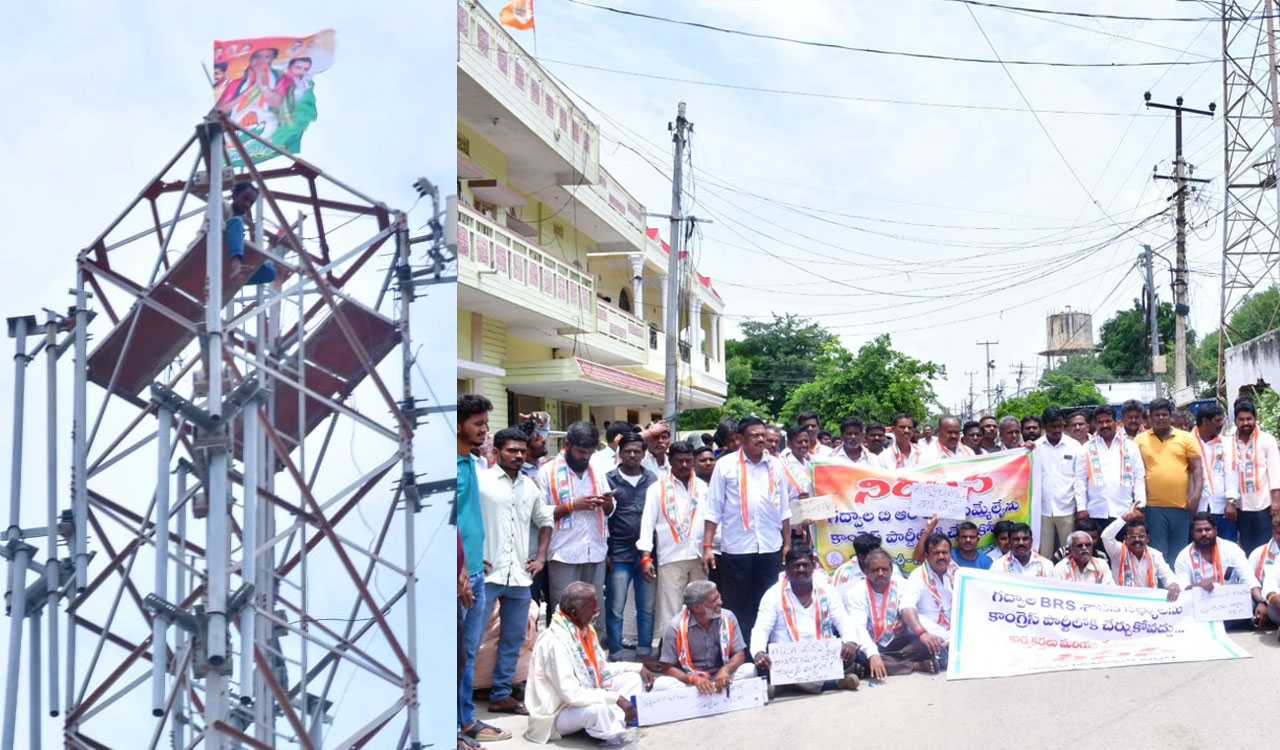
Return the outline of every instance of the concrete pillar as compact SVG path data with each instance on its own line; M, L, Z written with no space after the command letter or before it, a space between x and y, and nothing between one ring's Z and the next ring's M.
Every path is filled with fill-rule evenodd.
M634 313L640 320L645 320L643 271L644 256L640 254L634 254L629 257L632 273L632 292Z

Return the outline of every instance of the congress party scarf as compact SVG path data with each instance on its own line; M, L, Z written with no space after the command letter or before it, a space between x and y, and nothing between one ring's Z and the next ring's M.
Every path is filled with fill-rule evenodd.
M934 604L938 609L937 622L945 628L949 629L950 621L948 612L944 609L940 593L934 581L933 570L926 564L922 566L926 589L933 599ZM949 587L954 587L954 579L959 567L954 561L950 561L945 575Z
M815 631L819 639L835 637L832 627L831 608L825 588L818 586L815 581L813 588L813 601L815 612ZM797 618L797 614L790 600L795 596L792 592L790 582L785 573L780 575L782 605L785 621L792 640L797 643L800 639L800 633Z
M688 632L690 613L687 606L684 610L676 635L678 660L685 672L691 674L697 674L709 679L710 675L706 671L694 669L690 649ZM727 664L731 655L731 649L734 638L734 629L729 617L720 616L719 621L719 639L722 662Z
M1088 459L1087 467L1089 480L1092 486L1101 486L1105 484L1100 455L1100 450L1110 450L1101 436L1097 435L1089 441L1087 449ZM1127 438L1122 434L1118 434L1115 438L1119 441L1122 460L1121 486L1133 486L1135 481L1133 465L1127 443Z
M572 500L572 489L567 462L561 454L554 459L551 474L551 486L554 500L557 505L568 505ZM572 528L572 513L567 513L556 521L556 528L561 529ZM593 495L599 495L599 490L594 475L594 471L589 465L587 470L592 486ZM602 508L596 508L601 535L605 534L605 516Z
M738 455L739 475L739 491L743 529L750 529L748 481L745 453L741 448ZM774 474L774 458L766 451L762 456L762 461L767 465L769 478L768 491L768 497L777 509L781 509Z
M551 625L564 638L572 644L575 657L574 669L582 684L597 688L609 689L612 685L612 677L607 665L607 658L601 649L594 628L590 625L580 628L558 608L553 616Z
M1144 587L1138 581L1137 569L1138 563L1137 558L1128 550L1127 546L1122 545L1121 550L1120 570L1121 578L1120 585L1130 587ZM1156 588L1154 561L1149 549L1146 556L1147 563L1146 588Z
M691 476L688 488L688 505L682 512L678 505L674 476L668 471L661 481L661 501L660 505L663 515L671 530L673 541L678 544L682 539L688 539L692 534L692 519L696 512L697 505L700 499L696 491L697 481L696 477Z
M877 644L883 646L888 644L893 638L894 627L897 620L899 608L899 599L897 583L891 575L889 583L884 594L880 596L880 604L877 608L877 595L868 578L866 582L869 605L869 624L872 637Z

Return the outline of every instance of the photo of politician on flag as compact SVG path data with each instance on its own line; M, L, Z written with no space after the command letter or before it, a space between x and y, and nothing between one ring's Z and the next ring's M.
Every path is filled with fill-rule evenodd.
M272 37L214 42L213 76L212 83L216 109L225 113L232 122L286 152L293 154L300 153L302 135L317 117L313 75L332 67L335 48L335 32L329 29L304 37ZM244 137L243 142L252 162L260 162L277 155L276 151L259 142ZM242 166L242 161L237 150L228 147L231 166Z

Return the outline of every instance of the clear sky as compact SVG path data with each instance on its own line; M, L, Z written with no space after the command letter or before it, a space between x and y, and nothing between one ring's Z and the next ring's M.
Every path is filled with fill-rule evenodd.
M970 370L983 388L983 340L994 340L995 376L1012 392L1018 362L1032 372L1043 366L1046 314L1068 308L1093 313L1095 334L1105 320L1140 295L1141 279L1131 265L1146 242L1172 259L1172 216L1154 218L1116 242L1105 242L1168 206L1169 183L1151 180L1152 167L1169 174L1174 144L1173 115L1144 109L1143 91L1170 103L1181 94L1197 109L1222 100L1221 63L1146 67L1074 68L933 61L786 44L625 16L562 0L537 3L537 51L545 67L569 86L601 127L601 161L651 212L669 210L671 150L667 126L684 100L693 126L691 213L715 222L703 226L693 254L704 273L710 273L734 322L795 312L820 321L852 348L886 332L901 351L946 365L948 378L935 384L943 405L953 407L968 394ZM765 34L853 46L964 57L1099 63L1154 61L1198 62L1219 58L1219 22L1114 21L1012 12L941 0L902 0L898 2L589 0L629 10ZM1223 122L1188 114L1184 125L1187 160L1210 182L1192 200L1190 244L1192 327L1202 331L1217 324ZM1069 10L1164 17L1215 18L1216 4L1153 1L1128 3L1077 2ZM1169 265L1156 261L1161 298L1171 300ZM535 48L532 32L514 32L527 51ZM484 0L491 13L502 3Z
M212 104L205 72L214 39L307 34L329 27L337 31L336 63L316 78L319 117L303 139L303 157L393 208L410 209L417 196L410 185L421 175L454 192L454 42L450 34L452 9L447 3L387 0L375 6L326 0L301 4L233 6L145 1L86 3L57 0L9 8L0 30L0 56L8 72L0 86L5 115L0 121L6 179L0 183L0 254L6 265L0 284L4 315L41 314L41 308L66 309L77 250L92 240L174 153ZM419 551L423 722L426 742L447 740L453 712L453 645L454 619L431 616L433 605L452 600L454 539L442 531L447 503L437 496L417 520ZM427 399L427 379L441 397L452 403L454 289L434 287L414 311L420 369L415 367L414 388ZM43 365L32 370L27 403L24 526L43 524ZM417 470L422 481L453 476L444 445L451 431L452 413L430 417L419 433ZM0 451L8 468L13 370L8 364L0 372ZM361 707L359 682L346 690L338 708L342 730L360 726L371 718ZM424 201L409 213L412 229L420 234L427 217ZM70 436L70 395L60 410L59 435ZM66 492L69 437L65 438L59 479ZM52 745L60 724L46 720L45 743ZM137 738L137 727L120 727L118 742ZM19 744L26 743L25 709L19 708ZM0 628L7 638L9 619Z

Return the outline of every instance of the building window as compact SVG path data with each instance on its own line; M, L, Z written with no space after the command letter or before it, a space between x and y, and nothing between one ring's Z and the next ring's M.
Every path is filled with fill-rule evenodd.
M630 294L626 288L624 288L620 291L619 298L619 306L624 312L632 313L633 311Z
M627 414L626 418L629 423L634 424L638 424L639 420L639 415L638 410L627 410L626 414Z

